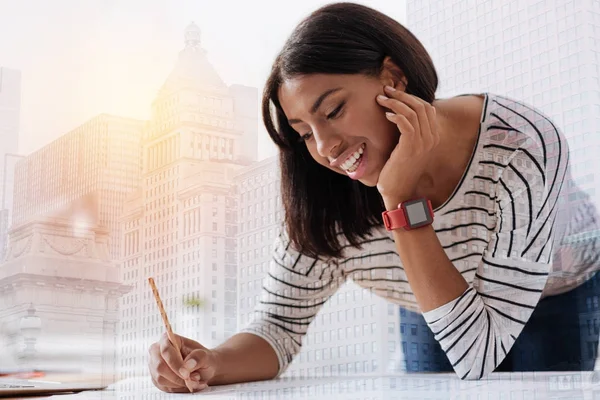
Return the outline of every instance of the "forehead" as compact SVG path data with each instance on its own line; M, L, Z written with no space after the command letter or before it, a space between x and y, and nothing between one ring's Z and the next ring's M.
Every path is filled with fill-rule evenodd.
M330 89L337 88L347 89L358 84L361 79L361 75L329 74L309 74L287 79L282 83L278 91L278 98L284 112L289 119L294 118L299 118L301 113L308 113L314 102L322 93Z

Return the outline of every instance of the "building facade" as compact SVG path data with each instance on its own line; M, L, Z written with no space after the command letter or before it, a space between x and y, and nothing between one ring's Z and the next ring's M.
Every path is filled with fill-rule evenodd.
M110 230L109 245L111 258L116 261L119 255L120 237L118 219L121 215L126 195L139 186L141 170L141 154L140 150L144 121L103 114L92 119L16 163L14 180L19 184L15 186L12 225L17 226L37 216L42 216L67 206L72 202L91 194L97 194L99 223Z
M395 370L400 348L398 332L400 328L398 307L348 281L325 304L311 323L309 330L303 340L303 347L286 372L286 376L327 376L341 374L358 374L379 371ZM254 308L261 299L262 280L268 272L272 257L273 243L281 228L284 215L280 195L280 176L277 157L271 157L245 169L236 176L236 184L239 208L238 234L239 274L239 322L240 329L249 323L254 315ZM363 260L354 260L358 264Z
M257 89L238 85L227 86L210 63L201 43L201 32L193 22L185 29L184 46L174 67L152 104L152 116L145 130L142 145L143 160L141 185L128 199L121 221L123 227L121 269L122 280L134 289L121 300L120 344L121 348L120 372L122 378L146 372L147 348L159 339L165 330L146 278L154 277L174 330L209 347L217 345L235 333L237 313L237 223L238 203L235 194L234 177L240 169L257 160Z
M116 337L118 318L118 299L130 289L121 284L117 267L110 258L108 243L110 234L107 229L99 226L94 204L99 200L88 195L59 212L33 218L10 231L10 244L5 261L0 267L0 334L5 344L2 354L2 365L9 367L73 371L89 374L108 383L114 381L116 374ZM85 222L78 219L85 214Z
M17 162L25 157L16 154L8 153L4 155L3 166L3 174L2 185L3 189L2 196L0 200L0 263L5 259L8 243L8 234L12 221L12 215L14 196L15 178L15 169Z
M600 33L600 1L576 2L520 2L513 0L501 2L484 1L474 4L458 1L437 2L408 0L407 5L407 28L417 36L431 55L442 83L436 97L448 97L459 94L489 92L517 99L534 106L550 117L568 139L572 180L565 184L560 202L575 215L579 214L588 224L578 221L585 230L570 237L561 238L563 244L572 244L571 249L557 254L554 262L561 263L567 276L570 267L588 265L599 262L597 244L600 234L591 204L600 207L600 181L598 152L600 148L600 45L596 39ZM599 309L597 296L590 296L579 305L582 359L596 358L597 354L593 333L597 333ZM554 144L549 144L548 157L557 157L559 149ZM507 135L506 145L518 145ZM597 278L588 282L586 287L595 287ZM569 223L566 219L556 223ZM530 353L522 357L535 357Z
M20 71L8 69L4 67L0 67L0 185L0 263L4 259L6 252L8 240L8 232L11 222L13 196L14 166L18 151L19 130L20 120L21 86L21 75Z

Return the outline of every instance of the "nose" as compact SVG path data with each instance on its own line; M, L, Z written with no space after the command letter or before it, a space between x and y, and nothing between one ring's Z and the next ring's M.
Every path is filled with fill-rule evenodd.
M341 137L333 132L323 132L323 130L317 131L316 129L313 133L316 143L317 151L319 155L325 158L333 158L337 157L337 152L339 151L341 142Z

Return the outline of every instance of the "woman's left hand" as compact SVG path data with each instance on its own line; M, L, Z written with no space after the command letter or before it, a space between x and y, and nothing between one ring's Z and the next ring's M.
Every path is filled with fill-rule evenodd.
M387 119L396 124L400 132L400 139L380 173L377 184L377 188L382 196L387 210L395 209L400 202L408 200L414 196L419 182L432 158L433 151L439 143L439 135L435 108L429 103L415 96L409 94L401 90L386 86L385 90L386 96L378 96L377 101L380 105L392 111L386 113Z

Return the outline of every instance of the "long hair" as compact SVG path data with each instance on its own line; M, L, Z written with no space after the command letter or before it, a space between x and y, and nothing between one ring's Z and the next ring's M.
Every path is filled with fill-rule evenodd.
M431 103L435 98L438 79L432 60L423 46L412 33L395 20L371 8L358 4L342 2L332 4L319 8L299 23L277 56L265 85L262 100L262 116L266 129L274 143L278 146L281 178L281 193L285 216L285 225L289 239L296 249L304 254L321 258L334 258L342 255L343 245L338 235L343 235L352 246L360 247L360 241L368 237L373 227L382 224L381 214L384 210L382 198L375 187L368 187L321 165L312 158L305 143L299 142L297 133L288 123L278 98L278 90L285 80L314 73L329 74L363 74L376 77L381 73L384 58L388 55L403 72L408 82L406 92Z

